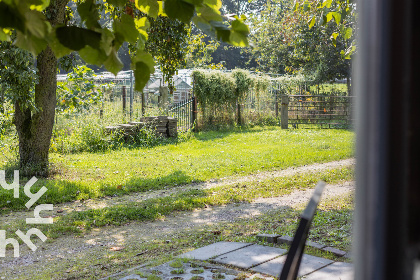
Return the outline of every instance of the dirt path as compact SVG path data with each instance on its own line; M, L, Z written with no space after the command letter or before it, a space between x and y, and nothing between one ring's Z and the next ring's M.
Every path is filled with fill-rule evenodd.
M279 209L298 206L308 201L313 191L309 190L297 191L283 197L258 199L251 203L242 203L208 208L191 212L186 212L166 217L164 221L159 221L140 223L135 222L121 227L106 227L92 230L88 235L81 237L67 236L54 240L49 243L42 243L37 251L33 252L26 247L21 248L21 257L14 259L9 257L0 261L0 275L7 278L2 279L32 279L34 271L41 270L48 275L54 275L56 271L71 272L78 259L83 258L85 263L92 263L84 268L89 270L102 269L93 263L99 259L102 263L110 258L110 247L134 247L138 244L152 242L157 239L165 240L170 239L173 232L185 231L211 224L226 222L234 222L241 219L260 215L274 209ZM338 185L327 185L323 195L323 199L345 195L354 190L354 185L351 181ZM67 279L62 277L52 279ZM47 273L51 268L51 274Z
M58 215L65 215L70 212L75 211L84 211L90 209L98 209L116 205L120 205L135 202L140 202L150 198L169 196L176 193L193 189L207 189L225 185L235 184L252 181L264 180L274 178L294 175L300 173L318 172L324 170L343 167L350 166L355 164L355 159L346 159L344 160L336 161L325 163L308 165L299 167L295 167L277 171L262 172L242 177L234 176L218 179L216 179L201 183L195 183L167 189L137 193L116 197L108 197L97 199L91 199L84 201L77 201L55 205L53 213L50 213L51 216ZM0 216L0 224L6 224L13 220L24 219L28 216L28 211L18 211L6 215ZM58 214L57 211L61 212Z
M34 275L54 275L58 277L40 278L41 279L78 279L65 276L71 274L74 269L88 270L89 272L98 271L98 276L108 275L116 271L102 271L108 267L105 263L118 261L112 256L120 252L110 252L110 248L114 247L137 248L141 243L153 242L157 239L163 240L170 239L173 232L186 231L201 227L205 225L236 221L241 219L260 215L274 209L279 209L296 206L307 202L312 193L313 189L296 191L281 197L257 199L251 203L240 203L202 209L191 212L184 212L168 216L163 221L145 222L135 222L119 227L106 227L94 229L85 236L65 236L39 244L38 250L34 252L30 251L27 246L21 246L21 258L0 258L0 279L34 279ZM222 185L231 184L253 180L258 180L291 175L304 172L314 172L334 168L354 165L354 159L349 159L341 161L312 165L272 172L264 172L253 175L237 178L226 178L215 181L179 187L175 189L150 192L143 194L136 194L120 197L86 201L85 203L77 202L59 205L59 209L71 211L73 207L77 209L98 208L122 203L126 200L133 201L141 201L148 198L161 196L194 188L210 188ZM323 199L344 195L353 191L354 185L351 181L337 185L327 185L323 195ZM18 212L2 218L2 222L22 216L28 212ZM133 256L133 264L137 263L135 257L143 252L139 252ZM80 259L84 259L81 266ZM56 274L60 272L60 277ZM92 277L96 279L101 277Z

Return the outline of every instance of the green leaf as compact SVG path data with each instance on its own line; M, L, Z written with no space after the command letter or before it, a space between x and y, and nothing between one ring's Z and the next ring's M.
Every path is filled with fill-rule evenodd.
M54 32L53 31L49 38L49 42L48 40L49 45L53 51L56 57L59 58L69 54L73 51L66 47L61 44L56 36L56 33Z
M339 25L341 21L341 14L338 12L333 12L333 16L337 25Z
M123 8L126 5L127 1L128 0L107 0L107 2L111 5L115 6L119 8Z
M5 28L12 28L18 30L22 32L25 32L25 24L26 20L24 16L22 15L18 9L15 9L3 2L0 2L0 27Z
M107 59L103 63L107 70L108 70L115 75L117 75L119 71L123 68L123 64L119 58L117 52L118 51L114 48L111 52Z
M218 29L216 31L217 36L217 40L221 40L228 43L231 43L231 34L232 32L230 30Z
M146 63L142 62L138 62L134 65L136 66L134 71L135 85L135 90L138 91L142 91L145 86L149 80L150 78L150 74L151 74L149 66Z
M335 48L336 46L336 38L337 38L339 34L336 32L334 32L331 36L330 38L332 39L332 43L334 46Z
M121 21L114 21L114 32L121 34L125 40L129 42L134 44L137 40L138 34L139 36L139 31L137 30L136 25L133 18L127 14L123 14L121 17Z
M353 33L353 31L351 27L348 27L347 29L346 27L343 38L347 40L351 38Z
M106 55L109 55L111 52L113 47L113 43L115 38L114 34L108 29L102 29L101 39L100 44L100 48L104 51Z
M0 41L8 41L10 40L10 36L3 31L1 27L0 30Z
M31 1L26 1L29 2L31 5L31 9L41 12L42 11L47 7L49 6L50 2L50 0L29 0Z
M175 19L179 19L181 21L185 23L189 23L194 15L195 7L195 6L182 0L166 0L164 3L164 9L169 18Z
M329 12L328 14L327 12L326 18L326 22L328 22L332 20L333 16L333 12Z
M26 22L26 26L27 30L35 36L39 38L44 38L45 36L48 32L49 26L45 20L45 16L41 13L36 11L27 11L25 14Z
M322 3L322 8L325 7L330 8L332 3L332 0L324 0L323 5Z
M136 30L146 30L150 27L150 23L148 19L146 18L148 17L144 17L137 19L137 18L134 20L136 28L138 29Z
M85 1L78 5L77 10L78 11L80 16L85 23L88 28L101 28L101 27L98 22L100 17L99 14L98 9L98 5L94 3L94 0L85 0Z
M157 0L136 0L135 3L136 7L142 12L150 16L151 17L155 18L158 16L159 10L159 5Z
M232 22L232 29L236 32L240 32L245 34L246 35L250 34L249 33L249 27L240 20L237 19Z
M60 43L70 49L78 51L88 45L95 49L100 49L101 33L90 30L73 26L63 26L56 29L56 35Z
M248 46L248 42L247 37L244 33L240 32L236 32L232 30L230 34L229 41L232 45L240 47L244 47Z
M139 50L138 52L137 50L136 56L133 58L132 63L132 68L136 69L135 68L135 66L138 62L142 62L148 65L150 74L151 73L154 73L154 69L155 63L153 58L151 54L141 50Z
M212 37L216 37L216 31L210 23L201 17L195 16L193 19L193 21L197 27L201 30L206 34ZM230 33L227 37L227 41L229 38Z
M222 1L220 0L204 0L203 3L214 9L219 10L222 6Z
M309 29L311 29L315 24L316 20L315 16L313 16L310 21L309 24Z
M24 34L19 31L17 33L15 44L17 47L28 50L30 52L34 55L38 55L41 51L45 49L48 43L44 40L31 35L30 33L26 34Z
M107 59L107 55L101 50L95 49L89 46L86 46L78 52L81 57L86 63L100 66L101 65L105 63L103 62Z
M204 0L183 0L186 2L192 4L197 7L198 6L202 6L202 5L204 2Z
M197 7L197 12L198 16L203 18L207 21L222 21L223 19L221 15L220 16L220 11L214 9L206 5L202 7Z

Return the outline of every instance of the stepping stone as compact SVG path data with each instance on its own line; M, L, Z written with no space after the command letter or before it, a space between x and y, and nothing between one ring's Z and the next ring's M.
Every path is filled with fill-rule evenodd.
M286 244L290 245L292 243L293 239L294 238L286 235L283 236L277 238L277 244Z
M132 280L143 279L143 280L146 278L142 278L138 275L134 274L127 276L120 279L118 280Z
M308 246L318 249L322 249L326 247L326 245L321 244L310 241L306 241L306 246Z
M324 250L324 251L332 253L337 256L341 257L347 254L347 252L331 247L326 247L322 249Z
M305 276L301 279L308 280L354 280L353 266L352 264L340 262L336 262L310 274Z
M242 268L247 269L254 266L270 260L286 253L286 250L282 249L258 245L253 245L222 255L214 259L214 261L219 263L231 265Z
M276 243L276 241L279 236L280 235L272 234L258 234L256 237L258 240L263 241L270 243Z
M299 277L303 276L328 265L334 262L327 259L312 256L304 254L301 262L298 274ZM259 265L255 267L251 268L251 271L262 273L276 277L278 277L280 272L283 268L287 256L282 256L272 260Z
M230 242L218 242L213 244L212 244L183 254L178 257L183 258L188 258L200 260L207 260L214 257L224 254L252 245L252 243Z

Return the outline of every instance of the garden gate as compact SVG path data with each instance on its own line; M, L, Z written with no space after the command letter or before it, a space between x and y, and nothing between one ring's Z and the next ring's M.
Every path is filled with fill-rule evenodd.
M197 106L196 101L194 96L180 103L179 103L173 107L168 111L168 115L177 119L177 128L179 132L182 132L187 131L193 128L197 118Z
M283 119L282 126L288 127L288 125L292 125L294 128L303 127L312 127L314 126L322 128L347 128L351 127L353 122L352 117L352 112L353 96L318 95L290 95L286 96L282 96L281 103L282 116L287 116L288 120L285 124Z

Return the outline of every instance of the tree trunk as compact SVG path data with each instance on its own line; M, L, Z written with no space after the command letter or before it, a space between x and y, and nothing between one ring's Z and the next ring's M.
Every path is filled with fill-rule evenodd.
M348 96L351 96L352 94L351 86L350 77L350 73L348 73L347 76L346 80L347 80Z
M15 104L15 123L19 139L19 147L20 165L21 171L27 175L48 176L49 157L48 157L54 122L56 102L56 91L57 59L49 46L37 56L38 83L35 87L35 102L36 111L32 113L30 109L25 109L18 100ZM52 26L65 21L65 10L68 0L58 0L50 2L50 6L47 8L46 13Z

